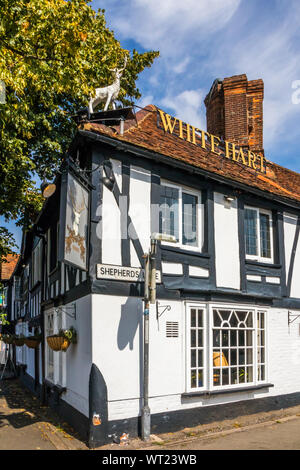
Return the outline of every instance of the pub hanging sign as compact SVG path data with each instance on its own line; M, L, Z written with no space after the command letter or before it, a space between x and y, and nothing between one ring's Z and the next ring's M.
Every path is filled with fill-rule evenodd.
M62 175L60 209L60 225L59 261L66 263L83 270L87 270L88 233L89 201L89 192L71 172L67 172Z
M220 137L216 136L171 116L158 108L158 116L157 125L165 131L178 137L192 144L200 147L205 150L209 150L215 154L226 158L238 164L241 164L262 173L266 173L265 159L263 155L257 154L249 150L244 149L235 144L228 141L222 141Z

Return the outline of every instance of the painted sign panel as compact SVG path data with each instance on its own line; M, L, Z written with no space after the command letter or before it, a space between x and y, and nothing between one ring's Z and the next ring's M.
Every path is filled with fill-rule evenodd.
M134 282L144 282L144 271L142 268L126 267L119 266L115 265L101 264L97 264L97 279L107 279L123 281ZM157 283L161 283L161 275L160 271L156 271L156 279Z
M61 215L60 219L62 224L60 252L60 260L67 263L84 270L88 269L87 268L88 228L89 204L89 192L71 173L67 173L67 180L62 182Z

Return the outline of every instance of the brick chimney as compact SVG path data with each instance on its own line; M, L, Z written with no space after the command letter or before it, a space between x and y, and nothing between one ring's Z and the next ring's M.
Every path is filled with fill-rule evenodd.
M207 127L207 131L212 134L250 150L256 153L263 153L263 108L264 84L262 79L248 81L246 74L220 79L216 79L204 101L206 107Z

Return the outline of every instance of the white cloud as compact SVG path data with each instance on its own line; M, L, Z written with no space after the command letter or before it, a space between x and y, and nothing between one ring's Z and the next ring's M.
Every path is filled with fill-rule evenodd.
M146 48L159 49L164 56L173 56L178 54L179 50L185 48L187 39L195 44L199 43L203 34L216 31L225 25L239 6L240 0L130 0L123 2L109 0L93 1L93 7L105 8L110 25L124 38L133 39Z
M172 71L176 74L180 74L184 72L187 68L188 64L190 63L190 59L189 57L185 57L182 61L176 64L172 67Z
M295 133L299 134L299 128L297 122L299 122L300 105L294 105L292 101L292 84L294 80L300 79L300 63L298 58L297 47L300 43L299 30L299 21L300 9L298 3L290 2L293 7L289 10L284 10L284 16L279 17L275 23L276 27L267 28L265 21L259 24L246 35L240 37L239 41L234 43L232 35L227 37L210 62L211 68L223 71L223 77L242 73L246 73L249 79L263 78L264 82L264 142L265 148L270 154L272 160L272 152L277 150L279 143L290 141L295 137Z
M203 90L198 89L196 90L187 90L177 95L173 96L167 96L160 100L161 107L165 110L171 110L173 115L190 124L203 129L205 128L205 119L202 105L204 96Z
M113 28L118 38L122 40L134 40L144 49L156 49L160 51L160 57L151 68L142 74L138 84L141 92L152 98L152 103L166 107L178 117L188 122L205 128L205 109L203 99L215 78L223 78L238 74L246 73L249 79L263 78L265 86L264 111L264 142L267 155L272 160L274 155L279 163L289 166L289 161L281 157L279 148L292 155L299 137L299 126L300 106L292 103L292 83L300 78L299 48L300 44L300 0L273 0L271 11L266 2L258 0L187 0L130 0L121 2L116 0L93 0L93 7L105 8L109 26ZM300 162L296 169L300 170Z
M137 105L142 108L150 104L154 104L153 101L153 96L151 95L144 95L137 103Z

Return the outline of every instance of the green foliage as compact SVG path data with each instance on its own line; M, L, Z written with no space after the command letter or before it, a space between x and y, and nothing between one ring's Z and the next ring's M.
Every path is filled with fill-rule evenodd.
M0 324L4 326L5 325L9 325L10 323L7 319L7 314L2 313L1 315L0 313Z
M76 128L71 116L79 109L86 106L96 87L103 86L112 82L112 68L123 66L125 55L129 58L122 78L119 98L124 105L141 96L135 82L145 67L150 67L158 53L153 51L140 54L135 50L130 53L122 48L112 32L106 26L104 10L94 11L85 0L0 0L0 79L6 84L6 104L0 104L0 179L1 183L0 204L0 214L6 218L18 220L20 224L30 225L32 217L41 207L42 201L33 182L33 175L52 178L55 170L67 150Z
M0 227L0 262L6 263L5 257L10 253L14 253L14 249L17 248L13 236L6 228L2 227ZM0 285L1 287L1 282Z
M59 334L59 336L62 336L66 338L71 342L69 343L76 344L77 342L77 332L73 326L72 326L68 329L60 329Z

